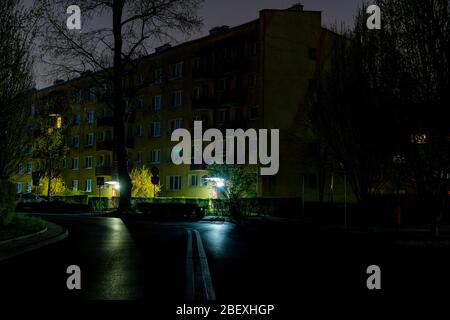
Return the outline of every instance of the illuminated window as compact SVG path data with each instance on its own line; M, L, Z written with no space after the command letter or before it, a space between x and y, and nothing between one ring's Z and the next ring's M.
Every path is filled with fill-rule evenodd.
M85 182L85 191L88 192L92 192L92 179L87 179Z
M56 128L60 129L62 126L62 117L58 116L56 119Z
M418 133L416 134L412 134L411 137L411 143L414 144L426 144L427 142L427 135L424 133Z

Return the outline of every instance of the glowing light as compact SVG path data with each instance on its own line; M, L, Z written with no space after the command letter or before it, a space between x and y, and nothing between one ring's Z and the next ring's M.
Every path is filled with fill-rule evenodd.
M214 178L209 178L205 179L213 182L216 184L214 186L218 188L222 188L225 187L225 179L216 177Z
M120 183L117 181L106 181L105 183L112 186L114 189L119 190L120 188Z

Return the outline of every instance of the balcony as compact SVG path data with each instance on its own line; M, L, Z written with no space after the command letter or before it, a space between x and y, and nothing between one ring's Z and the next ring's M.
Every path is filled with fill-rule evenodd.
M97 166L95 170L95 173L97 177L100 176L113 176L117 175L117 169L111 166Z
M213 78L213 72L212 68L208 67L199 67L201 68L193 69L192 72L192 79L194 80L205 79L209 79Z
M135 138L131 136L127 136L126 139L126 148L131 149L135 148L134 147L135 142Z
M113 140L105 140L103 141L98 141L96 144L96 151L112 151L113 149Z
M216 103L216 99L215 99L212 97L201 97L197 98L193 98L192 101L192 108L193 110L200 109L212 109L215 107Z
M104 116L106 117L101 117L97 119L97 127L113 127L114 123L114 120L112 116Z
M227 59L219 62L218 64L218 68L220 73L239 72L244 72L248 69L246 60L240 57L234 57L236 58Z
M219 103L220 105L229 104L241 104L245 103L246 99L246 94L245 90L241 89L236 89L234 90L226 91L218 93L219 99Z

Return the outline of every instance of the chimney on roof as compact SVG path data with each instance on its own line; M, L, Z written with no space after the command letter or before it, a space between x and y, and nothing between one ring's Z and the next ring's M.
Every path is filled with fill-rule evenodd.
M229 30L229 26L225 25L221 26L217 26L211 29L210 28L209 34L211 35L221 33L226 31Z
M295 4L294 5L287 9L287 10L292 11L304 11L304 4L303 6L300 2Z

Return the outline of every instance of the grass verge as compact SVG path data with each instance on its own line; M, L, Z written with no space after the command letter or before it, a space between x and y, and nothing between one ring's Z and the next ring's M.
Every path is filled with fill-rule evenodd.
M9 223L6 227L0 228L0 241L3 241L30 234L38 232L42 230L46 227L46 222L42 219L35 217L31 217L20 214L16 214L10 224Z

